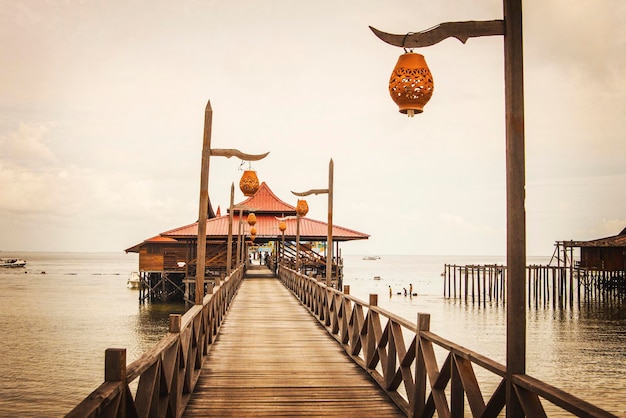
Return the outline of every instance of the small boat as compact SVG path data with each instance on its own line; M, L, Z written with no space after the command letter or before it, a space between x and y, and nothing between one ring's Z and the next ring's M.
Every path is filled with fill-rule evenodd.
M139 272L131 272L131 276L128 278L127 283L127 287L130 289L135 289L139 288L140 282L140 277Z
M365 256L364 255L363 260L377 260L381 258L380 256Z
M381 280L381 276L374 276L374 278L372 279L377 280Z
M0 258L0 267L25 267L26 263L26 261L22 259L18 258Z

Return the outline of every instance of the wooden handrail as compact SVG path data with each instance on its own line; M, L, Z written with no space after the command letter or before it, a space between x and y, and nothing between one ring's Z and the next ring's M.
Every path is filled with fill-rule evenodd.
M432 333L429 328L430 318L429 314L418 314L417 323L410 322L377 306L377 298L373 298L367 303L281 265L277 276L339 343L348 355L371 376L405 414L410 417L432 416L436 414L441 417L470 415L476 417L497 417L506 405L505 391L507 375L505 366L499 363ZM516 395L526 417L547 416L542 400L549 402L552 406L581 417L616 417L610 413L557 388L526 375L513 375L512 381ZM474 366L489 371L499 382L493 390L493 382L480 384L474 370ZM438 346L449 354L439 368L433 347ZM489 395L485 404L484 394Z
M105 372L106 380L65 416L70 418L87 417L169 416L181 417L198 380L202 365L220 329L224 316L236 293L244 274L244 266L240 265L223 282L217 281L215 287L204 297L202 305L195 305L183 315L171 315L170 320L170 332L166 335L153 347L126 367L125 360L125 349L107 349ZM137 380L135 393L131 389L131 385Z

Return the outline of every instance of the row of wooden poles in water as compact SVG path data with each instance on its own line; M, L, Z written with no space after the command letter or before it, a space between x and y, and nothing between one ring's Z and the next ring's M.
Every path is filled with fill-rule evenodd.
M626 272L588 271L569 267L541 265L530 265L526 267L527 299L529 305L545 305L550 304L561 307L578 303L584 300L615 301L625 300L626 294ZM444 280L444 297L459 299L473 303L504 302L506 298L506 265L457 265L445 264L443 274Z

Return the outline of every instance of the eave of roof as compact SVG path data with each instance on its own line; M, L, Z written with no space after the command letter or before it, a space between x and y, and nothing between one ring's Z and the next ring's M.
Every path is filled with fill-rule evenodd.
M241 225L242 232L249 236L251 227L247 222L247 215L251 210L255 213L257 221L255 226L259 241L266 241L282 238L282 234L278 227L279 221L276 217L286 217L285 239L295 240L297 233L297 225L296 208L280 200L271 190L264 181L255 195L236 205L254 210L242 209ZM198 221L190 224L169 230L125 250L127 252L139 252L140 247L146 244L167 242L180 244L197 239L198 227ZM327 241L328 223L303 217L300 220L300 241ZM206 226L207 240L224 241L229 235L229 215L212 217L207 219ZM347 241L368 239L370 235L333 224L332 232L334 241ZM235 210L233 214L232 235L236 236L239 231L239 211Z
M133 252L139 252L140 248L145 244L154 243L179 243L176 239L169 237L161 235L157 235L157 236L152 237L145 240L141 243L135 245L125 250L126 253Z
M613 236L592 240L586 241L570 241L566 242L566 246L577 247L626 247L626 227L620 234Z
M300 239L304 241L325 241L327 237L328 223L304 217L300 221ZM282 233L278 228L279 222L274 215L257 214L255 227L257 239L272 239L282 237ZM223 216L218 218L208 219L206 225L207 239L224 238L228 236L229 216ZM368 239L370 235L337 225L333 225L332 232L334 241L344 241ZM196 239L198 230L198 222L186 226L163 232L162 236L178 239ZM297 236L297 218L289 218L285 221L286 225L285 238L293 240ZM247 216L242 216L241 228L244 234L249 236L251 227L247 222ZM236 236L239 230L239 214L233 216L232 234Z

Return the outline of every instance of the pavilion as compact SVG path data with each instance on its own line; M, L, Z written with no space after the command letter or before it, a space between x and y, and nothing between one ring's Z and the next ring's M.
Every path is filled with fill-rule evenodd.
M327 239L328 223L306 217L297 218L296 207L284 202L275 195L264 181L255 194L234 206L232 221L229 211L226 215L215 214L210 204L206 228L206 239L207 243L205 276L208 281L225 273L227 269L229 229L232 235L231 260L235 265L247 261L250 255L264 253L270 265L282 263L295 268L297 231L299 226L299 264L301 272L315 276L323 274L326 267L325 246ZM139 255L139 270L141 279L140 300L171 300L181 296L190 302L196 267L198 222L190 224L163 232L125 250ZM368 239L370 235L333 224L332 229L333 254L332 267L335 285L341 288L342 278L342 263L339 242ZM248 223L248 216L251 212L256 216L254 227ZM279 219L285 220L285 231L279 230ZM253 227L257 230L252 242L250 232Z

